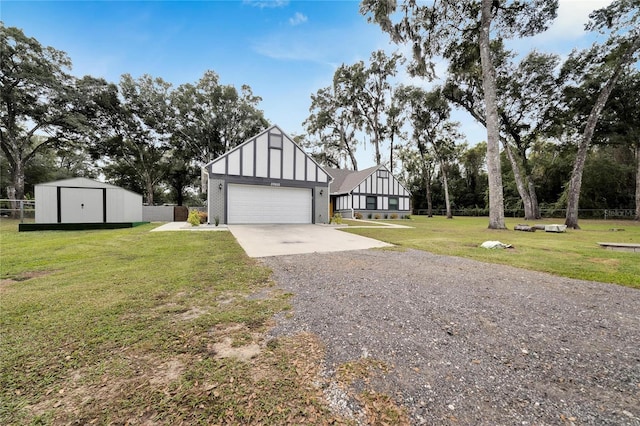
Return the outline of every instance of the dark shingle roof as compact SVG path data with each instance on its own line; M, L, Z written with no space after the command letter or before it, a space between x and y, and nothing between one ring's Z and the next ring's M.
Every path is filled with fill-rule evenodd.
M356 187L366 178L376 170L380 166L374 166L367 169L359 171L355 171L343 169L338 169L327 167L323 167L326 172L335 179L330 184L330 194L343 194L351 192Z

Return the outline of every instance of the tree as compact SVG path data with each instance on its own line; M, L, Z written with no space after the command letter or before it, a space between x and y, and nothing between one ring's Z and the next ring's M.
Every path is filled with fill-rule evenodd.
M171 141L173 145L190 153L198 167L202 166L234 147L244 142L257 133L265 129L269 125L262 112L257 107L262 98L254 95L249 86L243 85L240 92L233 86L220 84L219 75L208 69L195 85L189 83L179 86L171 95L171 103L174 111Z
M594 144L614 146L619 151L626 152L631 151L631 155L623 155L613 160L617 163L626 163L632 157L634 161L634 172L635 176L634 193L635 220L640 220L640 113L640 72L636 69L631 69L621 77L619 82L615 87L612 92L594 133Z
M169 99L171 84L161 79L145 75L136 80L130 74L124 74L120 81L120 90L122 101L112 112L111 135L102 139L92 146L92 155L95 159L101 158L111 164L104 168L105 174L110 180L120 182L129 182L134 175L141 182L145 201L149 206L154 204L154 194L158 185L164 180L168 169L169 159L167 154L169 149L168 141L171 130L171 121L173 114ZM133 190L130 183L126 187ZM122 174L133 174L128 176Z
M490 208L489 229L504 229L504 207L500 166L499 133L499 120L496 96L496 77L490 49L492 24L494 28L493 34L499 38L530 36L546 29L548 22L556 16L557 0L510 1L498 0L466 1L444 0L439 2L427 3L406 0L400 7L402 12L399 22L393 24L391 17L397 9L396 0L363 0L361 7L361 13L368 15L368 19L379 24L384 31L389 33L394 41L411 43L413 50L413 60L409 67L411 73L433 78L433 58L440 55L449 60L456 57L461 45L467 42L475 42L479 47L485 105L487 136L487 166L489 181L489 204Z
M347 158L350 162L353 170L358 170L357 160L355 154L357 142L355 138L355 131L359 121L353 110L342 104L345 97L337 93L341 88L335 84L331 86L320 89L311 98L310 115L304 122L307 132L317 138L312 144L320 148L320 153L316 153L317 158L320 162L332 167L341 167Z
M396 93L401 104L408 109L409 120L413 129L413 139L416 143L422 160L426 163L430 151L440 166L440 172L443 179L443 185L447 214L447 218L452 218L447 175L448 166L455 149L455 141L461 137L457 130L458 124L448 120L450 115L450 106L439 89L427 93L422 89L410 86L399 88ZM430 189L426 188L428 202L430 198Z
M596 96L591 97L592 101L592 107L584 124L579 140L577 153L568 187L567 202L567 210L565 223L569 228L579 229L578 218L578 211L583 172L589 146L591 142L599 119L610 95L622 74L632 64L637 61L640 50L640 3L636 0L616 0L607 7L595 11L590 14L590 20L585 29L589 30L609 33L609 37L603 45L594 45L591 49L581 52L574 52L565 63L564 74L570 75L574 81L580 81L584 84L592 84L594 75L599 74L603 77Z
M25 36L21 30L0 23L0 113L0 146L9 166L10 178L7 188L7 196L14 201L25 197L25 169L38 153L52 147L62 148L76 142L85 142L92 137L103 117L100 108L114 100L115 88L103 80L87 77L78 80L67 73L72 64L66 53L50 47L43 47L36 39Z
M386 116L389 107L391 86L388 79L396 74L399 55L387 56L383 50L372 52L368 68L362 61L349 66L343 65L337 69L334 75L334 86L341 87L336 91L341 97L340 104L351 107L351 115L359 118L358 123L369 136L375 150L374 159L377 165L382 164L381 146L387 133Z
M501 132L500 137L508 161L511 166L516 187L524 207L525 219L535 219L540 217L535 185L532 176L532 165L528 156L532 144L547 132L549 125L548 111L557 103L559 91L555 71L558 61L557 56L532 52L524 57L516 66L510 64L513 54L503 49L502 43L495 42L492 47L493 56L497 66L497 80L498 108ZM451 63L449 77L445 86L444 93L449 100L468 111L480 124L485 125L484 99L481 83L481 74L477 65L477 49L467 45L465 54L459 54L457 60Z

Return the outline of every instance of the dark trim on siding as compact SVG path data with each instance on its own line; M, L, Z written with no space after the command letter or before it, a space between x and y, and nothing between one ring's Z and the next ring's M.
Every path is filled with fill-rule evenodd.
M214 177L212 175L211 179L221 179L225 180L225 184L244 184L253 185L276 186L289 187L306 188L323 187L328 194L329 183L324 183L305 181L274 179L257 177L239 176L228 176L218 175Z
M106 223L107 223L107 189L105 188L103 188L103 222Z
M253 175L251 176L256 177L257 175L257 138L254 138L252 142L253 146Z
M297 153L298 149L296 145L294 143L293 146L293 173L292 177L294 181L295 180L297 176L296 177L297 170L297 166L296 168L297 162Z
M56 187L57 191L57 223L61 223L61 212L62 208L61 203L61 187L59 186Z
M242 175L244 174L243 167L243 154L244 148L240 148L239 151L239 162L240 160L239 169L239 174Z

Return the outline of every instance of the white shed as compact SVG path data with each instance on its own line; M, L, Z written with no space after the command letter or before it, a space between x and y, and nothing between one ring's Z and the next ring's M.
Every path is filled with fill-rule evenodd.
M73 223L109 223L142 222L142 195L138 194L117 186L80 177L45 183L35 185L35 197L36 205L35 220L36 224Z

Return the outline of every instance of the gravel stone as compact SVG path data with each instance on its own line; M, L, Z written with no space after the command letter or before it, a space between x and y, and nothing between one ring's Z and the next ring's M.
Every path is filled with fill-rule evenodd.
M441 256L419 251L362 250L358 251L273 257L261 260L274 271L273 278L282 289L293 293L293 315L277 316L277 326L270 332L274 337L306 331L317 334L327 347L324 370L330 378L341 364L367 357L382 361L390 367L388 373L370 382L371 389L393 397L406 408L414 424L514 425L521 424L640 425L640 291L616 285L576 280L461 258Z

